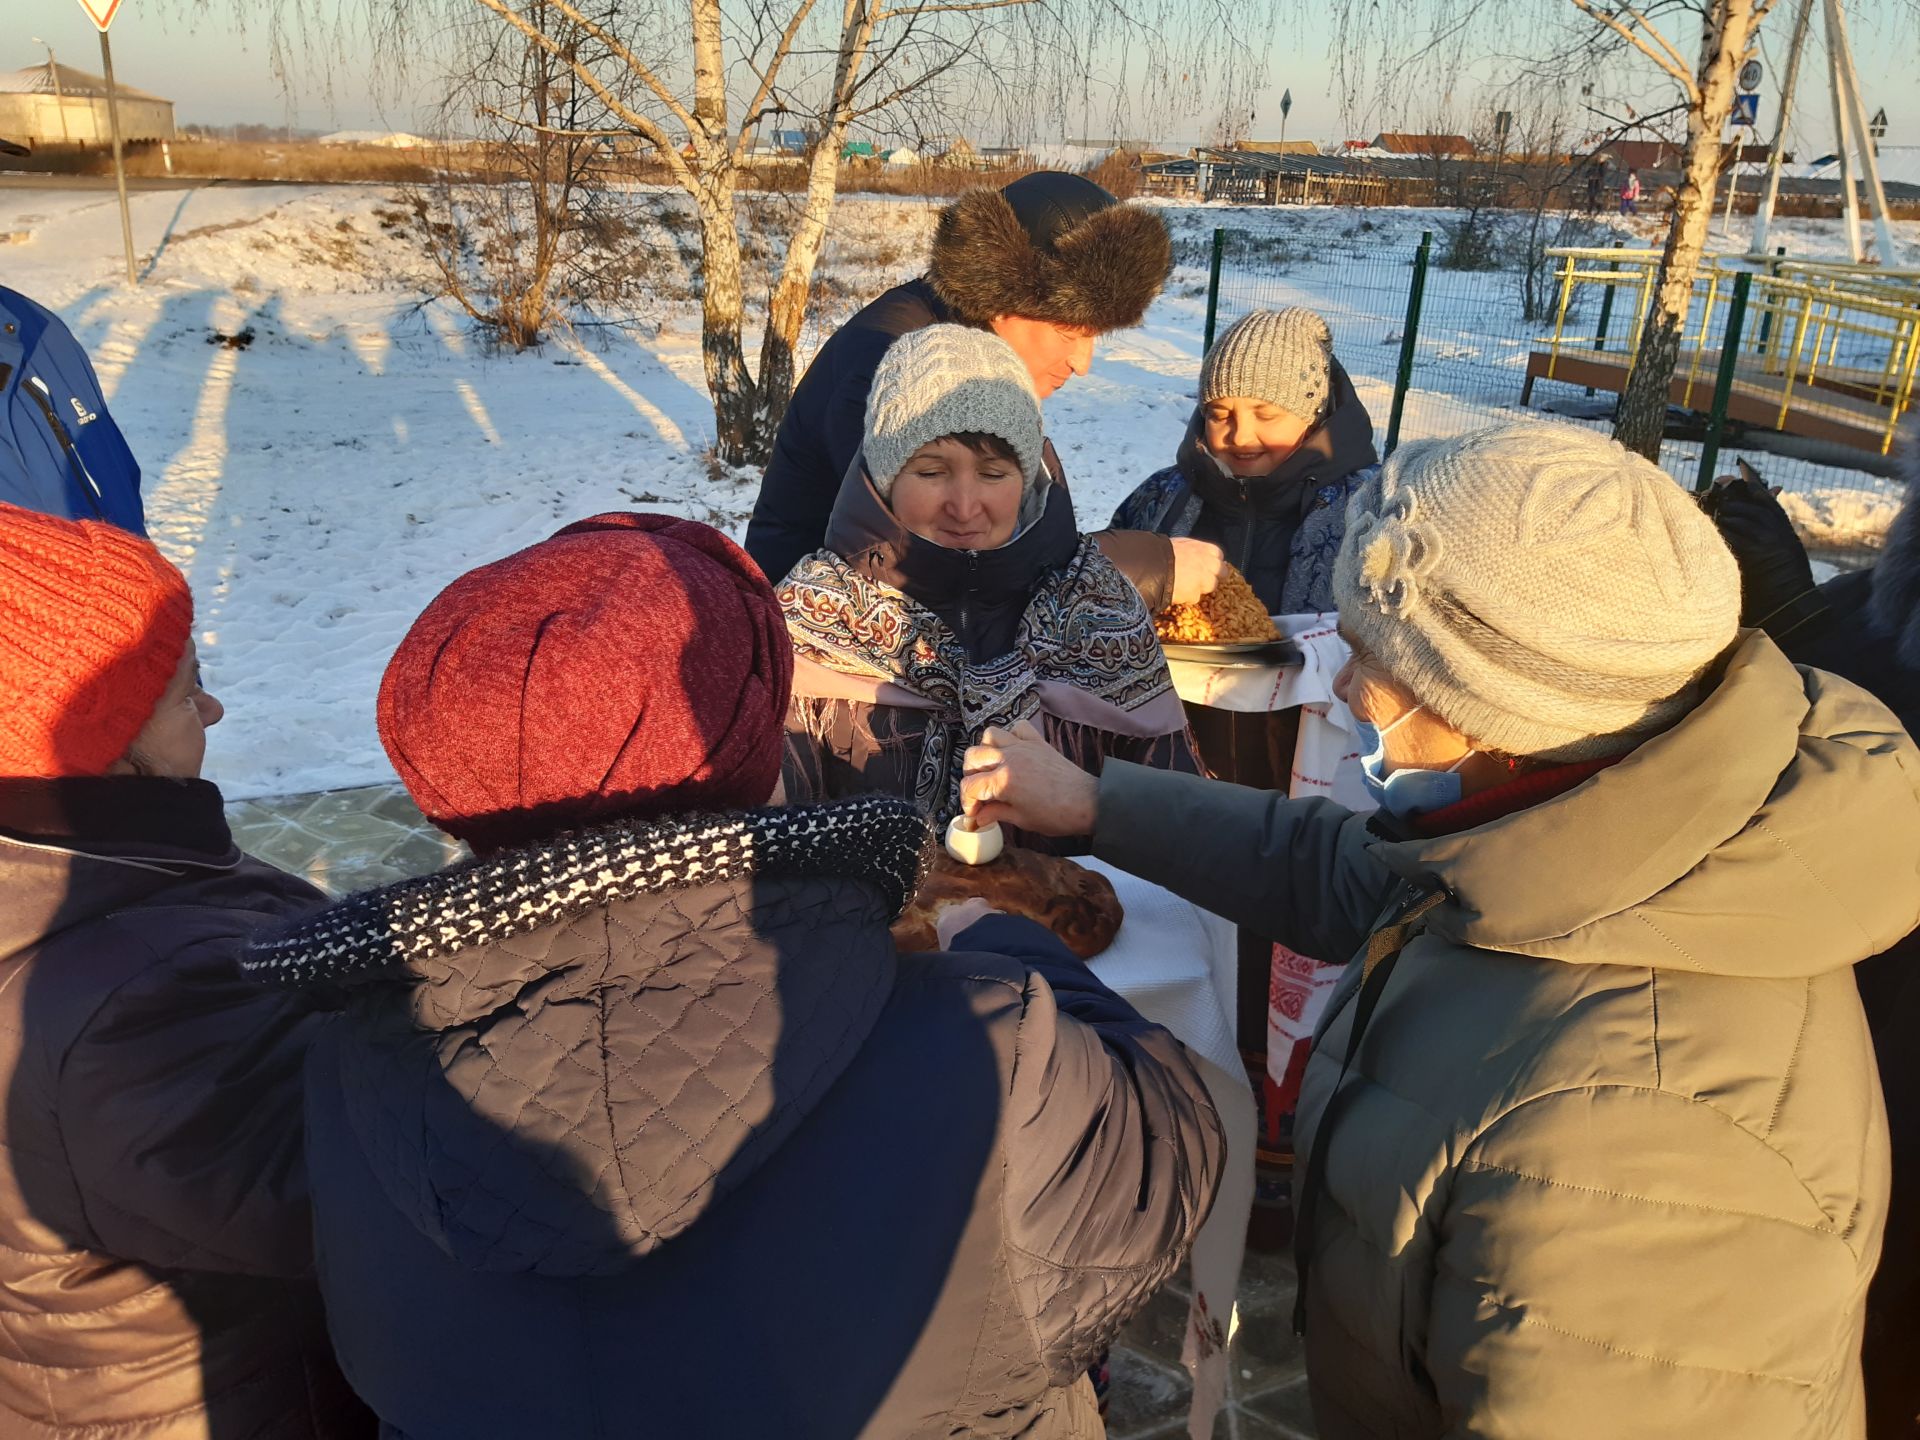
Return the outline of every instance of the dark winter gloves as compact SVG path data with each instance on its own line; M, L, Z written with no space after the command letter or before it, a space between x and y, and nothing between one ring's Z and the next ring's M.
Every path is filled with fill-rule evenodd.
M1770 489L1750 471L1738 476L1719 477L1700 501L1734 555L1740 571L1742 591L1742 625L1761 628L1778 641L1820 613L1824 606L1815 584L1809 559L1788 515Z

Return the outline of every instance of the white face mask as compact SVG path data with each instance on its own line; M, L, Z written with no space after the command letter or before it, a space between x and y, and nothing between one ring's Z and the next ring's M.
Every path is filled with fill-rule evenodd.
M1457 771L1477 751L1470 749L1442 770L1402 767L1388 774L1385 769L1385 737L1425 707L1417 704L1383 728L1355 716L1355 725L1360 744L1366 748L1361 755L1363 782L1382 810L1400 819L1409 819L1456 804L1463 796L1463 780Z

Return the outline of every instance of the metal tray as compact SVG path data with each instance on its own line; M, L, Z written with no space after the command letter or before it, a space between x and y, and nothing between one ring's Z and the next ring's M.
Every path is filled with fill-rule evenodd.
M1240 666L1259 665L1283 665L1301 663L1303 658L1297 646L1290 639L1278 638L1274 640L1207 643L1162 642L1162 650L1169 660Z

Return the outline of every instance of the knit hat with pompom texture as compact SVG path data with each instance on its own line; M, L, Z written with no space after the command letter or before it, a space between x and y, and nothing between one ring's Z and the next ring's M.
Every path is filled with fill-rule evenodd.
M1029 372L1012 347L993 333L942 323L909 333L889 347L875 373L867 404L863 450L870 478L883 499L889 498L896 476L918 449L945 436L981 432L1004 440L1019 458L1026 494L1033 494L1040 474L1044 441L1040 403Z
M148 540L102 522L68 520L0 504L0 695L0 776L47 778L99 776L127 754L177 673L191 636L193 606L186 581Z
M1424 705L1478 745L1502 754L1568 762L1623 754L1685 715L1700 697L1706 672L1734 640L1740 611L1740 579L1733 555L1691 497L1657 466L1594 432L1556 424L1521 421L1450 440L1403 444L1353 496L1333 582L1343 627Z

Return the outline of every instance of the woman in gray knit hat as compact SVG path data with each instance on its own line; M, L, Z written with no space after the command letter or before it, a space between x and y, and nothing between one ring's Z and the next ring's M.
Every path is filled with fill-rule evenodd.
M1348 496L1372 475L1377 461L1371 419L1333 353L1331 330L1323 317L1306 308L1250 312L1219 336L1202 363L1198 403L1173 465L1146 479L1115 511L1113 526L1202 540L1219 545L1272 614L1331 610L1333 562L1339 548Z
M829 520L825 548L800 561L777 588L797 657L785 776L790 797L819 799L880 790L914 799L943 823L959 812L960 757L990 727L1034 723L1054 748L1094 775L1111 756L1158 768L1196 769L1182 711L1143 600L1092 539L1078 533L1069 495L1044 470L1040 405L1030 375L1009 344L988 332L939 324L900 338L883 357L868 397L863 444ZM1056 851L1085 850L1085 836L1026 841Z
M1213 543L1244 575L1270 614L1300 614L1333 610L1333 574L1350 495L1378 473L1372 421L1335 356L1327 320L1309 309L1293 308L1249 312L1218 337L1203 361L1195 410L1172 466L1148 478L1115 510L1114 526ZM1285 792L1291 784L1299 711L1241 712L1190 702L1186 707L1196 748L1208 772L1224 780ZM1238 939L1242 981L1236 1005L1243 1046L1259 1047L1267 1038L1271 969L1291 959L1276 955L1272 935L1243 930ZM1268 1141L1284 1156L1305 1050L1269 1055L1275 1086L1263 1091Z
M1399 450L1354 498L1334 582L1353 656L1337 687L1367 734L1377 816L1118 765L1094 782L1000 732L967 756L966 805L978 818L1093 834L1094 853L1315 957L1349 966L1316 1040L1301 1106L1296 1248L1310 1392L1322 1440L1741 1436L1743 1440L1853 1440L1865 1433L1859 1359L1866 1292L1880 1248L1889 1188L1886 1121L1851 966L1912 930L1920 914L1920 753L1886 707L1844 679L1791 664L1764 633L1740 630L1736 564L1695 502L1656 467L1586 430L1527 422Z

